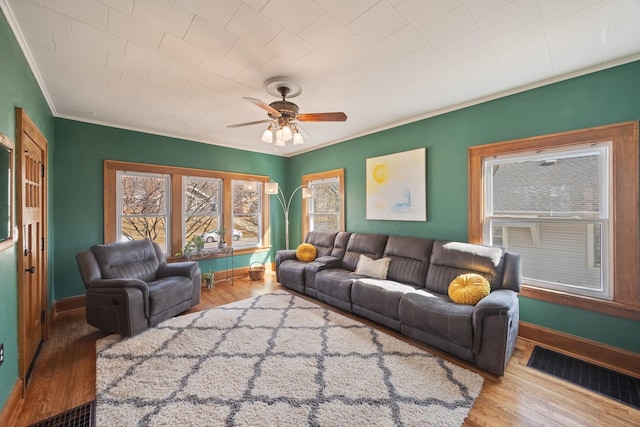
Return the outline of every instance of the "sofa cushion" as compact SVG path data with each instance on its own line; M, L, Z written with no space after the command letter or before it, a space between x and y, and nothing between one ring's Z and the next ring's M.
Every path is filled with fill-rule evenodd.
M392 258L391 259L387 275L388 279L420 287L424 287L425 280L428 268L434 240L414 237L398 236L389 236L385 247L383 256Z
M435 241L433 247L425 288L441 294L447 294L449 285L457 276L467 273L478 273L487 279L491 286L491 290L500 289L502 285L504 262L504 252L501 248L489 247L466 243L441 241Z
M302 243L297 247L296 252L296 258L300 261L305 262L309 262L313 261L316 257L316 250L315 246L309 243Z
M347 270L351 271L355 271L360 255L363 254L373 259L381 258L383 253L388 236L380 234L358 233L351 233L344 256L342 267Z
M366 256L361 254L354 274L356 274L378 279L386 279L387 275L387 271L389 266L390 258L382 258L374 260Z
M475 305L483 298L490 294L490 284L483 276L473 273L468 273L456 277L450 284L448 290L449 297L455 302L461 304L466 304Z
M182 276L171 276L148 283L149 289L150 311L150 316L155 315L183 302L191 299L193 288L192 282L189 278Z
M425 290L418 290L402 295L399 306L399 315L401 323L416 329L427 331L432 335L466 348L471 349L473 344L473 330L472 317L475 306L467 305L462 305L451 302L447 296Z
M335 240L338 233L336 232L328 232L312 231L307 234L304 243L308 243L314 246L316 251L316 257L331 255L332 250L334 246Z
M351 272L347 270L339 268L322 270L317 273L315 283L316 291L320 294L328 296L333 299L341 301L350 305L351 303L351 291L352 283L356 280L364 277L359 275L355 275Z
M399 303L401 298L404 294L417 290L412 286L388 280L384 280L368 278L362 278L357 280L352 284L351 297L353 305L362 307L392 319L399 320Z
M297 259L293 260L287 260L282 262L279 269L280 275L280 279L279 279L281 283L298 283L304 285L305 282L304 277L306 262L299 261Z

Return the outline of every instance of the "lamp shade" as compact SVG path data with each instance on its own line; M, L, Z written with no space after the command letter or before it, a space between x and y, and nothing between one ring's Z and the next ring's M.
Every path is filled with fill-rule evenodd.
M312 199L315 197L315 193L313 189L308 187L303 187L302 190L302 198L305 199Z
M299 132L295 132L293 138L293 145L300 145L304 143L304 140L302 136Z
M269 128L265 130L262 136L261 140L266 143L272 143L273 141L273 133L271 129L271 127L269 127Z
M285 147L286 146L285 141L279 138L277 138L275 144L275 146L281 147Z
M286 125L276 132L276 137L284 142L291 140L293 136L291 129L288 125Z
M271 182L266 182L264 185L266 195L267 194L277 194L279 189L279 187L278 183L274 181L269 181Z

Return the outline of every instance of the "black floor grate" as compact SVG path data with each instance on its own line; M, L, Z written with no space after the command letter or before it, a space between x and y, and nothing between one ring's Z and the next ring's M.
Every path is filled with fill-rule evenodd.
M636 378L626 375L550 350L540 347L536 345L529 360L528 366L563 379L634 407L640 410L640 380Z
M30 427L95 427L95 401L92 401L47 419L31 425Z

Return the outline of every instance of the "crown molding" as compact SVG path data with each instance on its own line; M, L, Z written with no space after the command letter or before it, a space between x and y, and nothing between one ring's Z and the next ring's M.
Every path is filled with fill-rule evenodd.
M3 12L6 19L19 45L33 75L46 102L53 116L57 116L53 101L50 96L47 90L42 77L36 65L36 62L29 48L25 38L17 22L15 15L6 0L0 0L0 8Z

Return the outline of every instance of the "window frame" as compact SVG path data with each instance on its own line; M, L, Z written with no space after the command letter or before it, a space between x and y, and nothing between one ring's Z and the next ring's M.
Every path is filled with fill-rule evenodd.
M593 247L588 244L588 226L597 224L604 233L604 237L608 237L611 212L609 204L611 168L610 157L611 141L600 141L602 142L579 145L566 146L561 149L538 149L525 153L492 156L483 158L484 182L484 220L483 244L493 245L493 226L503 226L503 247L509 248L509 228L529 229L531 237L531 245L545 251L541 246L540 230L559 225L572 227L583 225L587 242L586 252L591 251L591 258L594 258ZM598 212L563 211L554 210L553 216L547 210L537 211L532 207L527 211L522 211L518 208L511 210L496 210L494 195L501 194L494 173L497 164L499 169L504 165L512 165L521 163L538 164L551 158L560 160L573 159L590 155L597 159L599 171L598 178ZM527 277L523 267L523 280L532 286L543 289L565 291L571 294L590 296L598 299L611 300L613 286L610 271L611 258L608 249L608 245L604 246L602 256L605 262L600 271L597 286L588 286L578 281L563 282L558 280L542 279L529 269ZM585 271L595 272L595 268L588 268L588 258L585 262ZM543 255L538 251L538 257Z
M250 216L263 217L263 213L265 202L264 186L262 182L258 182L257 188L254 191L260 200L259 207L259 212L255 214L235 214L234 211L233 203L235 199L233 194L234 188L233 186L235 182L250 183L255 180L239 179L233 179L231 182L231 197L230 201L231 207L231 224L232 226L231 231L233 234L233 225L234 225L236 216ZM242 244L238 241L237 248L243 249L244 248L253 248L261 246L264 235L265 224L263 222L258 224L258 240L256 243ZM252 190L244 190L248 192ZM233 242L233 235L232 240Z
M485 158L521 153L544 149L558 149L604 141L611 141L610 207L612 214L610 221L611 236L610 240L611 252L612 300L610 301L558 291L536 288L523 283L520 295L562 305L570 306L633 320L640 320L640 287L637 280L640 275L640 240L638 236L638 226L640 219L638 202L640 190L639 175L639 123L635 121L585 129L469 147L468 152L468 185L469 197L468 242L481 244L483 240L483 229L485 224L483 163Z
M318 181L329 179L338 179L339 181L340 204L339 223L339 231L346 231L345 218L345 195L344 168L303 175L302 178L302 185L308 188L309 182ZM302 234L303 238L307 235L310 229L309 202L308 200L302 199Z
M224 206L222 198L223 196L223 181L219 178L182 175L182 187L181 194L184 195L187 190L187 183L190 181L214 181L218 188L218 204L222 209L219 208L214 217L217 217L218 225L223 217ZM182 211L183 218L182 225L182 236L186 236L186 219L189 213L187 211L187 202L183 196ZM199 216L204 217L208 215L192 215L193 216Z
M170 175L171 199L170 224L170 246L166 255L168 260L182 258L173 255L182 251L185 244L183 240L183 177L192 177L217 178L222 180L223 223L226 230L225 240L233 246L232 231L232 204L225 202L231 200L232 194L232 180L250 180L265 183L271 179L267 176L248 174L216 171L200 169L149 164L110 160L105 160L103 165L104 187L103 203L104 201L103 238L105 243L118 241L117 230L117 185L117 171ZM262 204L262 246L242 247L233 249L235 254L251 253L270 249L270 223L269 198L262 197Z
M170 219L171 215L171 177L166 174L126 171L116 171L116 217L121 219L116 222L116 236L122 236L124 232L122 228L122 219L136 217L155 217L164 218L165 222L165 245L168 251L171 246L171 223ZM120 213L123 211L122 194L122 179L123 175L140 177L145 178L164 179L164 213L161 215L127 215ZM118 242L121 237L116 237Z

